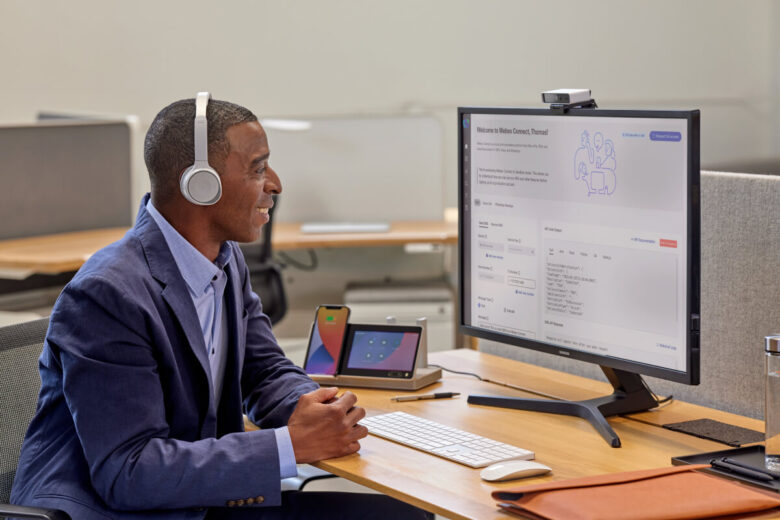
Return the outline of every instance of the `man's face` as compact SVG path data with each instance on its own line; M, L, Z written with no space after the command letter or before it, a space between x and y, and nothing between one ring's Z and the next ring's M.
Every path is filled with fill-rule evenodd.
M222 198L212 207L215 238L219 241L232 240L240 242L251 242L259 239L261 227L269 221L268 211L273 204L271 195L282 192L281 181L268 164L269 149L265 132L258 121L231 126L226 132L230 150L221 168L218 168L222 184Z

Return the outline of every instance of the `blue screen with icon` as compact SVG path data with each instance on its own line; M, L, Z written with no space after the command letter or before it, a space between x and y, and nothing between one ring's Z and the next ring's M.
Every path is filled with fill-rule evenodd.
M407 371L413 370L419 337L419 333L405 332L367 331L355 331L347 363L347 368L358 369L365 369Z

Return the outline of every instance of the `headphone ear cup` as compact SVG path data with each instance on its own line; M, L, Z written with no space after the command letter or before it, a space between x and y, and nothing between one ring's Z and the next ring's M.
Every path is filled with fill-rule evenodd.
M187 200L195 204L204 206L215 204L221 197L222 190L220 177L216 171L211 168L192 166L185 171L181 177L180 188L183 195Z

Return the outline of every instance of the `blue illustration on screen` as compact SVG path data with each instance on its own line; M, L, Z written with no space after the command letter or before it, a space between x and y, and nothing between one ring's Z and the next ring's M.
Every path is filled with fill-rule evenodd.
M591 143L590 136L586 129L580 136L580 147L576 150L574 160L574 179L583 181L587 189L588 196L595 195L603 195L608 196L615 192L616 184L616 170L617 166L616 153L613 141L605 138L601 132L596 132Z

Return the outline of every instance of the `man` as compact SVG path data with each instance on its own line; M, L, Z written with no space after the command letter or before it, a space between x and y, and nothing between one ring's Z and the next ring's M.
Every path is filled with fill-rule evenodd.
M221 181L221 197L212 205L196 205L185 198L179 184L182 174L194 162L193 125L196 104L191 99L172 103L158 114L147 133L144 152L152 189L143 201L135 225L122 240L94 254L65 288L55 305L40 362L42 385L38 407L25 439L12 494L12 503L59 508L76 520L108 519L425 518L427 514L384 496L280 492L280 479L296 475L295 465L356 453L367 430L357 422L366 414L349 391L337 398L337 389L321 389L283 355L272 334L270 323L250 285L248 270L236 242L258 240L274 195L283 189L280 180L269 164L269 148L264 130L250 110L221 100L208 102L208 159ZM243 432L243 410L262 430Z

